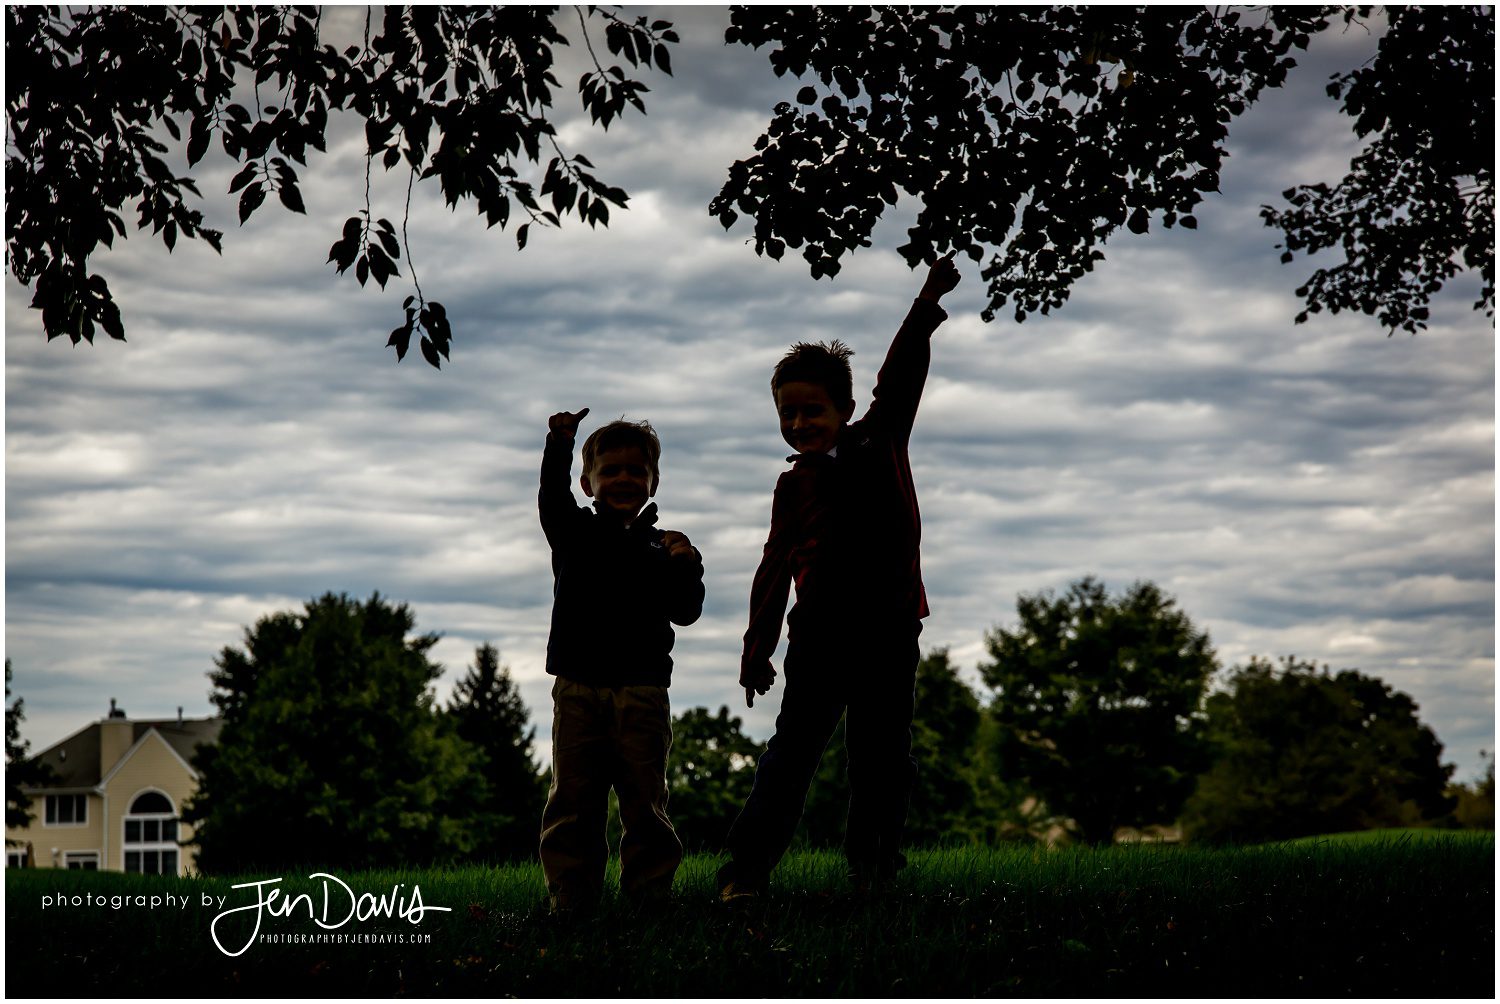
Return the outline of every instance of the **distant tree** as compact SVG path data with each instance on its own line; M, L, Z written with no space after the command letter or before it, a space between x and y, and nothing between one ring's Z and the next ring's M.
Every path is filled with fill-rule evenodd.
M24 701L19 698L11 702L11 685L13 673L11 660L7 658L4 665L6 706L5 717L6 788L6 827L13 828L28 826L31 818L30 807L33 801L23 790L23 781L19 775L24 770L28 757L30 743L20 738L20 725L24 718Z
M1495 804L1494 798L1495 776L1493 759L1481 751L1481 756L1486 762L1486 769L1483 775L1468 784L1459 783L1450 786L1449 795L1455 803L1452 815L1452 825L1466 829L1494 830Z
M20 697L11 702L12 663L8 657L5 661L5 694L7 702L5 713L5 752L6 824L7 828L19 828L28 826L32 816L30 809L33 801L22 788L45 785L51 777L51 770L47 765L28 757L30 743L20 738L20 725L25 720L24 703Z
M691 707L672 719L673 742L668 767L668 813L681 840L689 851L718 851L724 846L726 836L750 792L756 759L765 747L742 732L742 719L731 715L726 705L713 714L705 707Z
M329 113L351 113L362 120L367 147L365 185L349 192L356 206L328 254L340 274L352 267L361 286L395 277L406 238L368 199L373 163L408 174L408 195L415 182L436 178L449 206L470 198L489 226L521 220L515 239L524 248L531 226L556 227L569 212L591 226L609 223L609 205L626 206L627 193L598 180L587 157L567 151L548 115L554 95L553 47L570 44L566 26L573 22L594 66L577 85L585 108L605 128L649 89L616 65L600 64L588 25L603 26L603 49L631 64L671 71L667 45L678 40L668 21L626 20L607 9L589 6L558 17L555 6L385 6L376 26L367 7L363 41L339 50L323 41L321 8L241 5L218 7L6 5L6 259L15 278L34 289L47 337L92 341L96 328L123 341L124 324L104 277L88 271L90 256L128 234L121 214L133 209L171 251L178 238L199 238L219 252L222 237L185 198L200 195L192 177L179 177L163 156L181 143L188 168L198 164L216 142L239 169L230 183L241 225L273 194L288 211L305 212L296 173L310 149L323 152ZM425 299L414 270L403 323L389 337L400 360L417 334L422 355L434 368L449 356L451 329L442 304Z
M363 603L332 593L308 602L303 611L270 614L246 632L243 650L226 646L216 661L211 698L225 720L217 744L198 749L199 788L183 814L195 826L199 868L212 874L313 864L354 868L417 865L453 859L474 849L469 822L443 811L475 788L472 748L440 726L430 685L442 671L426 657L437 636L410 636L416 622L407 605L392 606L376 594Z
M1212 6L856 7L734 6L725 40L768 50L774 72L808 78L795 101L778 104L752 155L735 163L710 209L728 229L743 214L753 218L756 251L775 259L799 248L814 277L837 274L843 255L869 243L874 224L905 194L919 203L902 252L912 266L955 249L982 263L990 294L985 320L1013 301L1016 320L1060 306L1122 228L1143 235L1153 224L1194 228L1204 193L1218 192L1230 123L1269 89L1281 86L1312 34L1370 16L1371 7L1274 6L1241 10ZM1429 299L1464 263L1486 281L1478 303L1492 312L1494 299L1494 13L1484 6L1386 8L1389 26L1371 63L1335 78L1329 89L1369 146L1335 187L1319 184L1288 189L1289 210L1265 209L1265 223L1285 231L1284 261L1331 247L1344 250L1344 264L1319 270L1298 292L1310 311L1353 309L1376 313L1387 327L1423 328Z
M976 737L976 749L971 767L977 791L976 819L981 843L1026 843L1048 841L1067 821L1052 811L1025 782L1011 777L1003 756L1002 727L986 705L982 710Z
M1454 805L1444 792L1454 767L1439 763L1442 747L1430 729L1419 721L1415 701L1376 678L1349 669L1335 673L1286 656L1279 668L1258 657L1232 671L1225 690L1209 696L1206 706L1215 759L1182 814L1185 833L1193 840L1251 842L1383 827L1415 825L1444 816Z
M976 768L980 718L979 700L952 663L947 648L939 648L927 654L918 664L913 725L913 750L918 762L918 772L911 796L906 832L907 842L918 847L975 842L981 834L979 773Z
M477 751L476 780L471 789L459 793L460 802L449 813L460 818L467 817L474 832L476 854L487 859L500 860L532 857L536 855L545 790L533 753L536 730L529 725L529 714L508 668L501 665L496 648L486 642L476 650L475 663L456 685L443 719L459 737Z
M979 666L983 679L995 692L988 709L998 726L998 757L1010 780L1023 781L1055 812L1071 818L1079 838L1091 844L1110 843L1117 828L1172 822L1206 763L1200 704L1217 661L1207 636L1154 584L1140 581L1116 599L1096 580L1089 576L1073 584L1063 597L1046 592L1018 597L1019 624L1013 629L998 628L986 636L991 662Z

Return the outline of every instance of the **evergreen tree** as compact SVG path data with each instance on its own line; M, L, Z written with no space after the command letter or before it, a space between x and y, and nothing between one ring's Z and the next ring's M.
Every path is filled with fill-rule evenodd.
M20 738L20 725L25 719L23 699L18 698L11 702L12 665L10 659L5 659L5 694L7 702L5 713L5 749L6 827L11 828L27 827L32 817L31 809L32 799L23 791L23 786L37 786L45 784L51 776L50 768L39 762L28 758L30 743Z
M303 612L270 614L246 632L244 649L225 647L218 659L211 699L225 718L217 745L198 748L199 789L183 814L195 827L199 869L214 873L281 870L297 865L352 868L408 866L453 859L474 847L469 821L444 811L474 789L473 753L461 740L441 729L430 686L442 669L427 658L436 636L411 636L415 617L405 605L391 606L376 593L364 604L332 593L307 603Z
M476 840L476 853L484 859L503 860L530 858L536 854L545 790L533 753L536 729L529 725L529 714L508 667L501 666L497 650L487 642L476 650L475 663L455 687L444 717L454 733L477 752L476 783L454 808L454 815L469 815Z

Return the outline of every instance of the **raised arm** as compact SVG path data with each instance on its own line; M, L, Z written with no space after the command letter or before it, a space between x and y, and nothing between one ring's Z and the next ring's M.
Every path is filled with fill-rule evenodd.
M879 424L893 439L906 440L910 435L930 363L930 335L948 315L939 304L941 297L955 287L961 277L951 254L932 264L921 290L891 344L878 376L871 404L863 421Z
M571 491L571 463L578 424L589 411L587 407L576 413L560 412L549 417L549 431L544 449L538 500L541 523L549 543L555 550L567 540L570 527L581 512Z

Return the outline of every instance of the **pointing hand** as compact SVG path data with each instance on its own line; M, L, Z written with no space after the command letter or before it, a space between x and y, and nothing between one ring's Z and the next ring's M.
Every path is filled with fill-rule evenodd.
M951 252L946 256L937 260L931 267L919 297L936 302L945 294L955 288L962 277L954 261L955 252Z
M588 413L590 409L586 407L577 413L561 412L552 415L549 419L549 431L561 437L570 441L576 438L576 434L579 423Z
M763 695L768 692L775 679L776 674L769 659L765 659L757 666L748 666L742 667L740 683L745 689L746 694L747 706L753 708L754 697L758 694Z

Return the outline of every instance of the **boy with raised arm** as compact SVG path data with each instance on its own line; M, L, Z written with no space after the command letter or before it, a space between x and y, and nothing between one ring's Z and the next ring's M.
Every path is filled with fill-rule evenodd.
M551 415L541 472L538 512L552 555L554 599L545 671L557 677L553 690L553 778L543 816L539 851L553 911L567 913L594 908L601 896L607 855L606 828L608 792L616 790L623 829L620 851L622 892L636 902L666 899L683 849L667 816L666 760L672 739L667 689L672 667L673 623L686 626L699 618L704 598L702 557L682 532L658 530L654 497L659 481L660 442L649 424L615 421L596 430L583 444L580 486L594 507L577 506L569 483L574 440L585 409Z
M901 839L916 764L909 750L920 620L929 614L919 566L920 519L908 455L908 443L928 369L931 334L947 316L938 302L960 279L951 255L936 262L887 353L868 412L855 422L849 347L840 342L794 345L773 371L771 386L783 437L796 453L775 487L770 532L753 585L740 674L748 705L768 691L776 676L771 664L791 586L796 584L796 601L787 617L788 643L783 665L786 687L773 736L757 764L752 791L726 842L732 858L719 870L721 897L728 901L762 894L770 873L789 846L823 750L845 711L850 795L845 844L851 879L859 889L888 878L902 865Z

